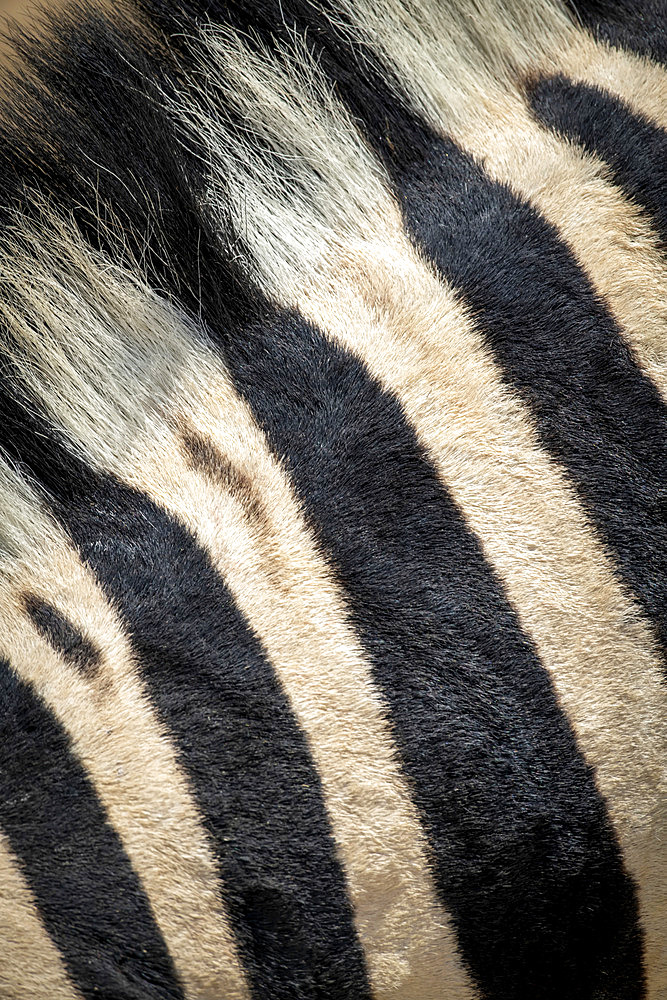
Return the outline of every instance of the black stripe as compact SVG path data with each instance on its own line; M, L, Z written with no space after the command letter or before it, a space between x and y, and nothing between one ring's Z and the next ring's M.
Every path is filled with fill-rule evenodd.
M597 87L571 81L562 75L535 81L529 92L530 105L541 123L583 146L587 152L597 155L608 164L615 182L649 214L665 248L667 248L667 132L635 112L621 100Z
M422 454L395 401L380 391L354 359L327 344L315 331L291 317L274 317L264 303L252 299L234 267L234 253L221 259L214 233L202 223L196 241L178 240L178 211L170 216L166 244L149 232L150 246L175 257L176 275L169 287L193 309L200 302L188 292L202 282L204 316L220 332L220 344L235 379L291 471L308 515L348 594L352 614L390 708L396 736L432 846L438 889L455 919L466 961L488 997L641 997L643 990L636 902L601 801L546 677L471 535ZM433 137L390 99L382 73L364 80L361 67L372 68L368 52L359 60L312 7L283 4L188 4L234 20L259 35L289 35L293 19L309 29L310 44L327 43L320 61L358 117L370 124L377 117L376 139L387 134L401 157L417 139L413 163L426 162L435 149ZM174 552L142 555L142 536L134 532L128 549L150 568L140 578L155 581L156 565L180 565ZM118 154L120 177L131 182L134 150L131 142ZM133 218L129 205L130 240L143 240L141 211ZM240 329L242 315L265 316L268 325ZM208 607L208 584L185 609ZM111 512L103 499L98 534L105 535ZM137 500L134 496L117 529L116 547ZM174 27L172 6L159 4L167 28ZM485 210L486 187L475 187L479 214ZM461 241L467 225L466 208L457 215ZM157 190L172 179L151 174ZM191 270L185 283L179 277L189 257ZM113 193L127 207L122 184ZM86 108L87 121L94 121L100 111ZM391 150L375 146L390 164ZM191 571L177 582L190 586ZM184 213L197 213L195 198ZM189 678L180 701L190 697ZM161 274L170 282L168 261ZM167 140L162 155L173 156Z
M433 260L442 276L461 292L508 382L532 411L541 443L562 463L585 509L612 554L620 576L633 591L667 650L667 526L663 508L667 479L667 413L656 388L637 366L611 317L554 228L504 186L492 183L475 163L447 140L432 140L427 159L396 176L407 229L417 245Z
M667 485L667 411L653 383L640 371L610 314L555 228L505 185L493 182L475 161L450 139L437 137L397 96L402 86L366 47L361 55L324 15L300 0L254 4L208 0L206 14L230 20L254 45L257 39L271 46L275 36L289 43L292 29L303 31L340 98L345 101L388 170L411 238L435 263L441 275L457 288L470 306L504 376L532 412L542 444L560 461L614 560L618 574L638 600L667 652L667 521L663 515ZM657 176L654 185L655 199L665 199ZM256 139L258 156L273 155ZM162 7L160 0L143 0L150 8ZM342 23L340 12L333 10L334 21Z
M510 385L531 410L541 442L564 467L586 511L613 556L618 574L636 597L667 651L667 522L664 517L664 499L667 486L667 411L656 388L637 366L612 317L554 227L506 186L492 181L472 158L452 141L438 136L391 93L388 81L392 75L364 49L363 61L345 40L322 20L307 36L325 47L314 52L389 172L409 236L469 304L485 340ZM300 30L307 24L309 11L284 2L280 9L288 27L293 17ZM252 30L269 39L270 31L253 20Z
M599 39L619 48L624 48L660 62L667 63L667 2L663 0L566 0L575 17Z
M1 445L49 489L57 513L126 624L151 698L175 742L218 859L228 907L256 997L278 1000L306 997L316 1000L362 1000L370 996L362 954L325 810L321 786L304 737L258 641L239 613L226 586L189 533L144 496L106 477L97 477L65 453L45 424L35 428L35 418L5 394L0 403ZM22 422L23 436L19 449L14 435L7 439L1 414L9 412ZM107 887L112 906L121 883Z
M440 485L396 403L369 378L362 365L297 318L285 316L270 327L255 327L232 339L226 332L219 342L234 379L290 472L305 510L347 596L351 614L390 710L394 733L432 846L438 891L454 918L464 957L485 996L497 998L640 997L642 993L641 949L634 893L592 777L581 758L548 679L459 512Z
M80 762L74 754L66 732L30 688L19 679L6 661L0 661L0 823L38 905L42 920L62 956L69 975L84 997L104 1000L181 1000L184 995L142 888Z
M67 662L74 666L86 677L90 679L94 678L98 672L102 657L100 649L51 604L28 592L24 597L24 606L33 623L40 633Z

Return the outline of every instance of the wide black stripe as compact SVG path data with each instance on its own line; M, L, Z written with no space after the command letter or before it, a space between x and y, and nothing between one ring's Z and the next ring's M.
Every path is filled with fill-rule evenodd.
M398 96L402 86L366 47L361 55L322 13L317 14L306 0L266 0L264 4L208 1L206 15L229 20L254 44L257 39L270 46L276 36L289 43L291 30L307 31L308 42L340 98L345 101L388 170L411 238L434 262L442 276L454 286L472 308L485 339L508 382L532 411L542 443L565 468L585 509L606 544L621 578L636 597L667 652L667 522L663 515L667 478L667 411L656 388L637 366L610 314L555 228L506 186L492 181L475 160L450 139L438 137ZM272 156L256 137L257 155ZM655 200L665 201L656 177ZM160 0L143 0L150 8L161 7ZM341 23L340 12L332 11L334 21Z
M663 0L566 0L575 18L585 26L599 39L619 48L623 48L667 64L667 2Z
M254 326L235 338L222 333L218 342L235 380L291 474L310 522L346 593L352 617L390 710L394 734L431 844L439 893L454 918L464 958L485 996L497 998L638 997L642 995L641 951L635 896L602 804L546 675L458 510L440 485L395 400L370 379L361 364L296 317L281 316L270 326Z
M59 949L69 975L84 997L100 1000L181 1000L184 994L142 888L79 760L74 754L67 733L30 688L18 678L6 661L0 661L0 823L35 899L47 931Z
M581 145L590 153L597 155L609 165L615 182L648 212L667 250L667 132L635 112L621 100L597 87L574 82L561 75L535 81L529 92L530 104L536 116L542 123Z
M370 993L345 884L325 811L321 786L304 737L257 639L239 613L229 592L205 554L186 530L144 496L107 477L97 477L66 453L45 424L35 427L35 419L6 394L0 401L1 445L48 488L54 508L126 624L150 697L175 742L218 859L226 900L255 996L277 1000L305 997L322 1000L364 1000ZM2 415L10 411L23 426L22 440L5 435ZM111 882L106 888L111 907L124 886ZM136 941L142 945L141 928L136 927Z
M543 671L461 517L437 481L395 401L376 386L357 362L294 317L276 317L259 298L253 299L235 267L236 250L224 256L209 225L197 222L196 241L179 240L180 215L197 220L197 198L185 201L178 185L165 192L170 211L164 241L148 229L150 254L166 256L166 266L153 272L193 310L201 307L193 289L203 288L201 308L237 381L291 471L308 515L348 594L352 614L390 708L396 736L433 849L438 889L455 919L466 961L488 997L641 997L641 952L634 894L597 791ZM406 164L427 160L433 137L390 99L381 69L373 78L368 51L359 61L312 6L276 4L188 4L188 10L232 18L261 37L288 36L293 22L308 28L310 44L327 44L320 61L359 118L385 132ZM143 220L121 184L111 186L138 246L146 236ZM114 164L130 188L137 154L131 143L115 147ZM99 533L104 535L110 514L106 484L101 492ZM173 6L146 0L146 7L161 7L164 27L174 28ZM99 108L84 107L87 122L102 135ZM153 172L157 195L176 176ZM155 562L148 553L143 578L155 580ZM134 119L151 118L144 107L132 106ZM186 684L176 711L183 712L190 694ZM207 605L204 590L186 610ZM101 195L111 188L103 171L98 180ZM67 176L61 187L65 198L76 183ZM180 558L167 551L160 559L178 566ZM110 84L102 72L99 84L106 99ZM134 533L128 549L146 544ZM174 156L167 140L160 155ZM477 190L483 210L485 192ZM246 328L243 317L256 317Z

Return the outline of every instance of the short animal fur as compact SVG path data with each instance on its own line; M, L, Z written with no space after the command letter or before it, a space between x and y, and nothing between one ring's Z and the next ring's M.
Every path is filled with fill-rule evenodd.
M667 1000L667 7L655 0L245 0L124 0L119 4L73 0L9 31L0 131L0 999L35 1000Z

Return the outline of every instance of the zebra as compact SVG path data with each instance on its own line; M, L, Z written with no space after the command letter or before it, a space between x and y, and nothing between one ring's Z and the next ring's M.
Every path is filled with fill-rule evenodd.
M25 1000L662 1000L667 999L667 435L667 187L667 10L660 0L123 0L74 0L9 26L4 56L0 156L0 999Z

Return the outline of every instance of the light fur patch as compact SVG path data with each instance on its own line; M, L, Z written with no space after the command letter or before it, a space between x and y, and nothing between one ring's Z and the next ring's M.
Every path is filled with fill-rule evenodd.
M353 195L341 210L336 187L328 189L319 165L327 150L310 144L314 100L323 91L315 67L307 71L302 50L293 76L285 59L274 63L245 51L242 70L236 68L236 54L216 46L206 64L210 75L218 59L219 86L269 137L278 136L285 152L285 182L275 177L266 191L261 186L262 163L256 150L234 136L223 137L220 119L207 123L201 112L186 108L207 143L212 173L212 209L231 156L240 175L246 169L253 196L245 201L242 226L265 286L361 359L385 388L396 395L444 483L475 533L550 675L607 804L628 868L638 885L641 919L645 933L649 995L657 1000L667 987L667 856L662 845L667 829L667 694L651 630L615 578L613 569L562 472L540 447L527 412L509 392L476 327L456 296L417 256L402 233L398 210L379 187L375 166L366 174L368 157L352 136L343 144L339 137L352 128L343 111L324 98L320 134L328 135L330 114L336 117L336 146L329 155L346 158L343 171ZM292 224L298 226L300 245L307 248L288 274L280 235ZM296 212L291 201L280 202L281 188L289 189L293 161L288 157L290 136L303 199ZM265 91L282 95L267 121L253 110ZM594 215L588 220L600 246L611 236ZM309 111L301 120L295 112L302 104L305 72L308 77ZM537 161L545 152L535 129ZM275 278L276 260L284 261L279 283ZM328 226L322 222L320 205L328 210ZM576 191L585 182L575 171ZM607 197L595 181L596 197Z
M473 997L474 993L460 964L449 920L436 899L424 835L399 765L381 701L336 585L306 525L283 471L272 455L246 404L234 392L230 380L197 331L148 290L109 268L102 270L78 243L65 241L62 229L57 237L25 237L31 256L13 267L12 288L5 314L18 344L14 350L28 386L89 460L145 493L189 528L222 574L239 607L266 650L307 738L325 793L326 806L347 881L375 998L402 1000ZM217 451L225 468L234 470L228 485L193 467L182 441L194 432ZM250 486L258 502L245 502L233 485L239 479ZM89 755L88 768L99 767L103 746ZM137 738L127 724L127 745L134 748ZM89 696L83 723L93 725ZM49 254L60 262L56 271L48 269ZM50 657L40 647L39 670Z
M70 544L8 468L0 464L0 517L4 530L4 554L0 559L0 650L23 681L29 683L69 733L75 751L82 762L146 892L156 920L189 998L206 1000L215 995L245 1000L249 995L226 914L222 910L221 891L214 858L172 746L161 727L143 689L126 636L89 570L85 568ZM75 666L66 662L39 633L24 610L23 595L27 592L47 600L102 650L102 663L94 681L86 680Z
M33 896L26 883L4 835L0 831L0 955L0 996L8 1000L81 1000L81 996L69 981L58 952L40 920Z
M536 123L522 94L523 80L536 74L563 72L577 80L604 85L653 119L662 107L661 123L667 119L667 74L645 60L604 46L570 23L559 4L541 0L536 3L505 4L484 0L474 6L462 0L434 5L425 0L343 0L363 43L373 47L395 70L415 106L437 132L449 135L477 159L493 179L507 185L555 226L617 320L638 361L667 400L667 272L656 235L640 209L609 180L607 167L594 157Z

